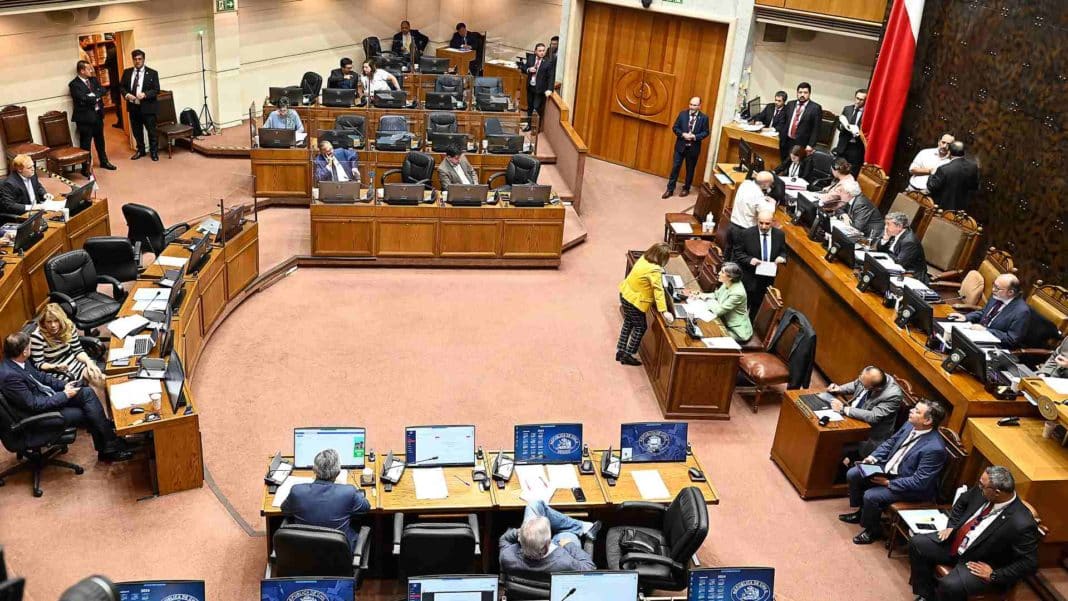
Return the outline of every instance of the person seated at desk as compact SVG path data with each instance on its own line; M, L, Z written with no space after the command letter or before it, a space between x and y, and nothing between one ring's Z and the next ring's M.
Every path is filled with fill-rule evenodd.
M1038 370L1038 375L1059 378L1068 378L1068 336L1060 344L1057 350L1053 352L1046 362L1041 365Z
M331 142L327 140L321 140L318 145L319 153L314 160L315 181L328 181L339 182L360 181L361 177L358 167L358 160L357 153L353 150L344 148L334 149Z
M396 77L384 69L378 69L376 59L372 58L365 61L362 65L362 74L360 78L360 82L359 95L364 98L371 96L376 92L381 91L400 90L400 85Z
M856 380L840 385L831 383L827 388L827 392L849 398L846 402L836 399L831 402L831 409L845 416L865 422L871 426L868 439L859 444L855 455L849 452L843 462L846 467L858 457L867 457L893 433L894 425L903 395L902 390L894 378L876 366L866 366Z
M298 113L290 108L290 103L289 99L285 97L280 97L277 102L277 108L269 114L263 126L264 128L275 129L290 129L300 133L304 133L304 127L301 119Z
M369 512L371 507L363 492L350 484L338 484L334 482L341 470L339 456L336 450L326 449L318 453L313 460L314 482L297 484L291 487L290 493L282 503L281 508L282 512L293 517L295 523L335 529L343 533L349 541L350 550L355 551L357 534L351 523L352 516Z
M920 400L910 411L907 423L860 462L869 465L881 464L884 475L866 477L859 466L855 465L847 471L850 507L859 508L856 512L841 514L837 517L843 522L861 525L862 531L852 539L854 544L867 545L881 538L881 514L892 503L900 501L931 502L936 497L940 474L946 462L947 454L943 441L937 430L946 415L946 409L937 401Z
M409 21L405 20L400 23L400 31L394 34L392 40L391 49L394 54L400 55L412 61L413 53L413 46L415 50L414 57L424 53L430 39L418 30L412 30Z
M39 370L34 364L31 358L30 336L21 331L6 336L3 343L4 359L0 366L0 391L15 410L31 415L57 411L61 414L68 427L85 426L90 433L99 461L116 462L129 460L133 455L124 441L117 436L105 413L100 400L90 388L79 386L77 382L67 382Z
M849 199L846 203L837 213L838 218L860 231L864 239L871 240L877 240L881 238L884 227L884 218L869 198L863 195L859 183L854 180L843 183L842 187Z
M106 398L105 377L98 365L84 350L74 324L67 316L58 303L48 303L37 318L37 326L30 336L31 360L40 370L51 374L62 382L72 382L82 380L90 386L98 398L102 399Z
M784 231L774 227L774 211L765 209L758 212L757 225L742 232L740 239L735 245L735 258L743 270L743 280L748 300L748 308L750 315L755 315L765 295L767 288L774 283L774 276L758 275L755 270L763 263L773 262L779 265L786 263L786 244Z
M327 88L338 89L356 89L358 81L357 75L355 72L352 59L344 56L340 61L340 67L331 71L327 81Z
M857 182L851 173L852 165L844 159L839 158L834 162L832 173L835 181L822 190L818 197L820 207L827 212L834 213L838 211L848 202L850 198L844 187L848 182Z
M461 22L456 25L455 31L449 43L449 48L464 50L474 50L477 37L469 32L465 23Z
M985 469L978 482L954 503L946 528L935 533L917 533L909 540L910 580L917 601L965 601L975 595L990 592L1004 593L1022 579L1038 570L1039 531L1032 512L1015 493L1015 481L1010 470L1002 466L991 466ZM935 578L936 565L952 565L953 569L945 577Z
M811 161L804 148L799 145L795 145L789 151L789 156L779 166L774 169L774 174L784 178L799 178L808 181L811 176Z
M33 160L27 155L17 155L12 161L13 171L0 186L0 213L12 215L19 215L30 210L37 204L52 199L52 195L47 193L37 177Z
M926 283L928 279L926 259L922 245L909 227L909 219L906 214L899 212L892 212L887 215L884 221L882 236L878 242L876 250L890 254L901 267L912 274L914 278Z
M730 336L740 343L748 341L753 335L753 330L749 315L748 299L745 286L742 281L743 271L737 263L731 262L724 262L720 268L718 275L718 280L721 285L713 292L696 294L693 298L704 302L708 310L717 318L721 320Z
M602 526L600 522L587 522L574 519L551 508L543 501L535 501L525 508L523 522L519 529L508 529L499 540L499 560L502 571L524 571L548 573L567 571L589 571L597 569L592 557L583 549L581 539L585 537L594 540Z
M450 145L445 148L446 159L438 166L438 173L442 191L446 191L450 184L479 184L477 174L465 156L463 150L455 146Z
M1002 346L1009 351L1020 348L1026 336L1031 315L1031 310L1021 295L1021 285L1019 280L1014 274L1001 274L994 280L990 299L982 310L974 311L967 314L952 313L948 316L950 320L972 322L974 329L985 329L1000 340Z
M649 247L633 266L624 281L619 284L620 299L622 306L624 319L617 344L616 361L626 365L641 365L641 361L634 356L647 329L646 312L653 303L668 324L675 320L674 314L668 311L663 286L664 267L670 258L670 247L665 243L656 243Z

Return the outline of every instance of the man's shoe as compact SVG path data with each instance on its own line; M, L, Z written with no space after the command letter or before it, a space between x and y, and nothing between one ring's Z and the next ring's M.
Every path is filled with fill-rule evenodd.
M853 538L853 543L859 545L864 545L871 544L882 537L880 535L873 533L868 530L864 530Z
M843 522L852 524L856 524L860 522L861 511L856 511L856 512L840 514L838 515L838 519Z
M595 541L597 536L603 527L603 523L600 521L594 521L589 530L582 535L588 540Z
M116 449L105 451L98 454L98 460L106 462L121 462L129 460L134 456L133 451L125 449L116 448Z
M151 156L151 160L154 161L159 161L159 157L157 153L152 153Z
M108 170L116 170L117 168L115 165L109 162L105 162L100 165L100 167L101 167Z
M88 167L86 167L82 169L81 168L80 172L83 176L87 178L91 176L91 173Z
M130 160L133 161L133 160L137 160L147 155L146 154L146 153L142 151L137 151L131 158Z
M641 361L632 355L625 353L623 357L620 360L621 363L625 365L630 365L637 366L642 364Z
M688 188L683 188L679 196L682 197L686 197L690 193L690 189Z
M662 195L661 199L667 199L671 197L674 193L674 191L672 190L668 190Z

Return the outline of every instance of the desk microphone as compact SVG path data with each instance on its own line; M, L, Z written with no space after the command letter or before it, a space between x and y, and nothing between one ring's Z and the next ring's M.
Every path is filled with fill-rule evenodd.
M560 600L561 601L565 601L569 598L577 591L577 587L573 587Z
M432 456L434 457L425 458L420 460L414 461L408 464L410 466L415 466L421 463L422 463L439 459L439 456Z

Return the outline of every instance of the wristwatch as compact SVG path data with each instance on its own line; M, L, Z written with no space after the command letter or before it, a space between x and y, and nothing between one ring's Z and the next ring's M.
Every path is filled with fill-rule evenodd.
M993 583L997 583L998 579L997 578L997 572L992 570L990 577L990 581L993 585Z

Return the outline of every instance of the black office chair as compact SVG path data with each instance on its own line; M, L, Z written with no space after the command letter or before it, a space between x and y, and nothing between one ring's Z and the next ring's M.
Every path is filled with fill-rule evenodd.
M399 174L402 183L423 184L426 189L431 189L433 173L435 168L435 161L432 155L420 152L410 151L406 155L401 168L387 170L380 176L380 186L384 186L388 177Z
M186 223L179 223L165 229L158 213L150 207L134 203L127 203L122 206L122 212L128 227L128 238L135 243L140 242L142 252L151 252L158 256L166 246L176 240L191 227Z
M438 75L435 81L434 88L434 92L447 93L452 94L455 99L462 100L464 88L464 82L462 77L451 75Z
M0 582L0 601L22 601L24 592L25 581L22 577Z
M467 514L467 523L445 522L420 522L404 525L404 514L396 513L394 519L393 546L392 553L397 559L400 580L423 575L472 573L474 559L481 554L478 520L476 514Z
M376 58L382 54L382 49L380 40L376 37L367 37L362 40L362 45L365 55L365 59Z
M812 180L807 188L811 191L817 191L822 189L832 182L833 178L832 174L834 158L830 153L820 150L815 150L808 158L811 168L811 176Z
M494 181L503 177L506 183L498 188L509 189L512 185L529 184L536 184L540 173L540 162L531 156L527 155L515 154L510 160L505 172L499 172L491 175L487 182L490 189L494 189Z
M335 118L334 125L334 130L349 130L357 132L359 136L364 137L365 127L365 117L361 115L340 115Z
M484 126L485 135L497 135L505 133L504 129L499 118L486 118Z
M400 115L384 115L380 118L375 138L375 147L379 150L405 151L411 148L412 136L407 118Z
M549 599L551 590L551 573L521 570L506 572L502 567L500 571L501 582L508 600L531 601ZM594 555L595 540L583 538L583 548L592 558Z
M54 411L32 415L21 411L14 406L0 393L0 443L9 451L16 454L19 461L16 465L0 473L0 486L4 485L7 477L20 472L29 470L33 473L32 485L33 495L38 498L44 494L41 488L41 474L45 467L51 465L70 469L80 476L85 471L81 466L57 459L55 455L64 454L68 451L68 445L73 444L76 438L76 429L67 425L61 413Z
M432 133L456 133L458 129L456 113L441 111L430 112L427 117L427 137Z
M94 329L114 319L117 315L126 296L120 281L111 276L98 273L88 253L83 250L74 250L53 257L47 260L45 266L45 274L49 289L49 299L59 304L78 329L90 334L95 334ZM97 287L102 284L110 284L112 288L112 297L97 292Z
M85 578L67 589L60 597L58 601L119 601L119 594L114 585L108 578L98 575L94 575ZM4 598L0 597L0 601Z
M488 95L493 94L500 95L504 93L502 80L498 77L475 77L473 83L473 87L475 95Z
M96 236L86 240L83 245L83 249L89 254L98 274L110 276L123 283L135 281L142 269L141 259L140 242L131 242L128 238L117 236Z
M303 94L311 97L313 102L319 96L322 89L322 84L323 80L322 76L314 72L306 72L303 76L300 84Z
M17 214L0 213L0 224L15 223L20 223L24 220L22 216Z
M647 594L653 589L678 591L687 588L689 562L707 536L709 527L706 503L699 489L695 487L687 487L679 493L669 506L646 502L624 502L617 508L621 512L641 512L649 515L645 526L616 526L607 531L605 546L607 570L636 570L639 575L639 584ZM620 544L632 538L636 539L626 549Z
M286 522L274 533L273 540L274 549L269 558L267 573L267 578L290 577L326 577L330 576L359 579L361 573L368 570L371 527L363 526L359 528L355 552L351 551L345 534L335 529Z

